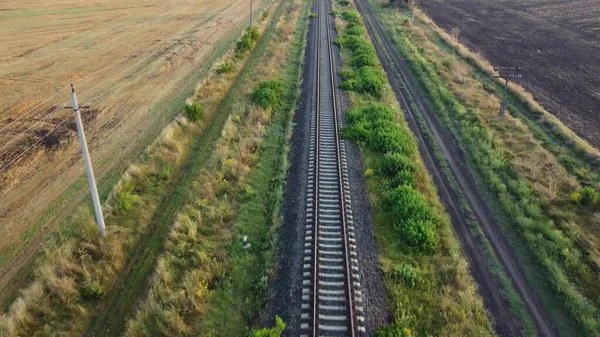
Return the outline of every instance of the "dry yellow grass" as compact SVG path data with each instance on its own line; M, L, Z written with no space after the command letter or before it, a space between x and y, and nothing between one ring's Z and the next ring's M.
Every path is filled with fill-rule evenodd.
M152 108L178 94L197 79L188 76L204 65L206 60L216 54L216 43L227 37L235 37L234 27L242 27L247 15L247 2L242 0L210 0L205 2L142 0L123 1L111 0L76 1L72 0L44 1L40 0L24 1L10 0L0 4L0 127L36 105L41 99L67 84L93 74L77 84L80 102L86 102L106 92L95 104L97 118L85 125L97 180L101 189L110 190L115 178L160 132L171 120L172 115L164 115L165 105L159 109ZM11 278L36 252L40 244L71 214L71 210L88 194L86 184L79 184L84 173L78 145L73 139L56 151L35 151L9 171L0 171L0 290L12 291ZM44 109L64 102L68 97L62 93L43 105ZM37 112L25 118L22 128L31 126L41 116ZM19 131L11 127L0 135L1 143ZM49 118L55 121L68 117L68 111L61 110ZM49 129L51 125L43 121L35 127ZM264 7L266 0L255 3L257 9ZM189 32L185 39L168 39L173 36L181 37ZM95 73L114 63L118 64L101 72ZM169 150L164 149L165 158L169 156ZM6 296L0 293L0 304Z
M557 118L545 109L534 99L532 95L521 86L513 82L509 83L509 90L518 97L523 102L535 113L540 115L540 119L542 123L549 124L553 131L572 141L578 149L593 159L600 162L600 151L587 142L566 126ZM424 12L417 10L417 17L432 27L437 34L462 57L471 62L487 74L491 76L496 74L493 66L483 57L478 53L472 51L464 45L460 43L457 36L447 32L433 22ZM503 84L503 79L497 79L498 83Z
M31 334L42 329L46 331L59 331L66 336L80 335L90 315L89 304L82 300L87 290L98 290L105 291L109 289L116 275L123 269L128 251L134 243L140 232L144 230L152 213L156 208L158 200L151 195L141 195L143 206L135 208L135 221L123 217L117 201L122 194L126 192L135 196L151 177L159 174L161 168L166 166L176 169L182 165L187 157L192 142L202 130L202 122L193 123L180 116L163 130L161 134L146 151L149 159L140 164L130 166L113 190L105 208L109 235L105 240L97 241L93 221L88 212L82 208L80 217L74 217L73 224L79 233L58 247L54 247L46 252L43 263L38 267L34 281L12 305L9 311L0 317L0 336L15 336ZM208 90L208 94L204 97L207 103L223 101L227 90L235 83L236 73L226 77L211 72L209 79L224 78L219 81L204 81L204 86L210 88L213 84L223 90ZM206 111L205 118L210 119L216 114L216 104L212 109ZM246 165L235 165L236 173L248 171ZM223 58L230 61L233 57L233 50ZM237 61L240 68L247 59L243 57ZM237 130L229 130L231 137L235 137Z

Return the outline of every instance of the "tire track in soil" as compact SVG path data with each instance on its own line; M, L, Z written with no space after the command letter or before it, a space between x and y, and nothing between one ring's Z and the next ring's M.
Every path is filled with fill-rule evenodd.
M520 329L499 289L499 285L494 278L482 254L479 254L480 245L469 231L467 223L461 214L459 200L450 183L444 175L440 165L435 159L432 140L440 150L451 169L452 173L483 231L490 242L495 253L525 304L538 329L538 336L559 336L548 319L543 307L517 265L515 256L507 248L503 241L500 231L484 205L483 198L478 191L468 169L461 164L465 161L465 157L450 135L441 128L423 96L414 83L412 78L406 75L410 73L406 64L393 46L390 38L381 27L380 23L364 0L356 0L356 5L364 19L369 33L397 98L403 108L409 127L418 138L420 151L439 191L442 202L451 216L454 227L462 243L463 249L468 257L473 275L479 285L479 289L488 309L494 318L496 331L501 336L520 336ZM428 126L420 126L416 121L416 114L408 101L413 101L419 109ZM434 140L425 138L420 127L429 129Z

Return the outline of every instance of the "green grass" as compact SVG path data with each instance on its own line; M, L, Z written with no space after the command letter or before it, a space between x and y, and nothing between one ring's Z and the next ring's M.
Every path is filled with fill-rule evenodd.
M351 90L349 94L353 109L349 111L344 136L359 143L363 152L366 179L372 207L372 217L387 294L389 308L393 317L392 324L377 332L378 336L434 335L439 336L472 335L495 335L480 298L474 289L474 282L468 273L468 267L460 251L460 247L452 231L449 219L437 197L437 193L417 151L416 141L403 119L402 114L385 78L380 98L368 93ZM372 49L369 41L362 36L364 29L356 12L335 12L349 23L342 29L338 41L344 46L342 55L345 65L351 70L361 66L356 60L358 54L365 52L367 44ZM378 61L373 67L382 71Z
M193 137L197 135L199 128L184 121L169 125L172 134L162 137L158 145L154 143L143 157L143 163L128 171L129 176L120 181L115 198L108 201L113 210L105 213L109 231L109 238L101 242L99 247L93 231L81 229L92 229L90 212L86 210L76 212L64 229L56 235L58 243L42 260L45 274L37 278L29 289L33 289L40 284L51 289L46 293L38 294L41 298L24 297L25 310L15 311L0 321L0 329L6 328L5 323L14 318L21 321L16 328L35 336L41 329L50 333L53 328L68 334L71 329L81 329L89 315L73 304L81 305L85 308L106 307L111 309L110 327L118 328L119 322L124 320L127 314L128 306L132 307L140 293L144 291L144 282L153 270L156 257L160 252L174 212L183 202L184 196L191 191L179 185L188 172L195 170L203 163L200 155L195 156L196 161L180 170L182 158L189 149L184 149ZM111 290L109 298L98 304L97 300L106 294L105 289L113 285L112 279L120 269L119 265L126 260L126 253L131 253L126 270ZM211 146L210 137L217 138L220 134L218 123L211 119L214 126L197 145L195 153ZM92 258L99 251L104 251L103 258L96 261ZM174 97L178 97L188 88L184 85ZM161 198L165 198L158 209L154 208ZM177 112L181 111L181 100L176 106ZM73 247L86 247L74 253ZM105 317L96 317L94 322L100 322ZM33 321L22 317L37 316ZM199 76L195 72L189 79ZM69 298L64 297L65 292L70 293ZM53 283L63 285L53 288ZM91 252L80 255L87 250ZM175 107L172 101L169 106ZM78 284L74 279L81 280Z
M165 99L155 105L150 112L148 116L149 125L129 154L129 157L144 161L147 156L146 150L149 144L158 137L163 129L181 110L181 103L188 97L194 93L197 83L206 76L211 66L216 60L224 55L237 40L240 30L247 24L243 22L224 39L216 43L215 48L207 58L205 63L195 71L186 76L180 85ZM92 203L87 187L87 179L84 172L80 177L61 195L55 203L43 212L20 242L13 247L7 256L1 257L5 260L9 260L23 250L31 240L40 234L40 230L46 226L60 226L57 231L46 240L45 246L58 246L63 242L71 238L73 213L71 208L66 210L66 206L75 203L81 203L88 207L89 213L93 212ZM39 252L29 261L22 266L11 282L11 289L6 289L0 295L0 303L4 304L4 310L8 310L8 307L19 294L18 289L27 285L30 281L35 267L43 258ZM121 178L126 169L131 165L131 161L125 160L116 163L112 160L103 164L96 165L95 169L97 173L102 171L101 167L111 163L110 171L102 175L97 174L99 195L102 200L107 200L114 187ZM58 224L56 219L62 219Z
M211 166L193 185L210 187L214 194L206 193L208 188L204 188L201 196L186 206L178 217L178 223L167 245L167 254L160 259L157 277L168 283L168 289L159 283L153 285L149 301L129 325L128 334L132 336L147 335L169 335L179 330L200 335L231 336L244 335L250 331L264 300L273 263L276 244L276 229L279 222L279 207L282 198L286 164L285 160L291 128L291 115L299 95L300 72L304 46L304 35L307 25L306 20L309 4L305 3L293 37L289 61L283 69L281 103L271 111L272 121L253 160L248 174L229 175L229 171L244 160L236 146L253 138L252 112L248 115L243 113L230 120L224 129L222 143L229 148L229 154L225 158L213 157ZM189 290L191 280L198 285L195 299L179 299L179 289ZM254 62L264 61L267 42L264 46L258 45L255 54ZM244 98L242 89L238 96L231 96L231 100L243 105L250 103L249 97ZM284 7L291 14L296 8L290 4L279 8L274 15L276 24ZM242 235L248 235L252 246L247 251L240 246ZM249 75L237 82L243 88L254 81ZM203 261L204 256L212 257L216 263L198 263L197 258ZM192 310L198 310L199 315L190 315L188 301L195 303ZM281 30L274 29L272 33L274 39L280 39ZM202 223L206 224L196 228L197 235L190 234L189 229ZM164 297L164 291L173 292L173 296ZM261 41L269 41L265 36Z
M429 97L440 120L460 142L472 165L478 173L486 187L494 193L502 210L511 220L513 231L517 230L524 240L529 251L549 276L553 287L562 299L563 305L590 335L596 335L598 328L598 313L593 304L581 294L581 289L586 289L586 280L590 279L592 273L588 266L575 256L582 256L579 248L558 229L553 221L544 211L546 204L529 186L512 167L502 148L494 139L495 135L476 118L471 110L465 107L440 76L442 61L432 62L423 56L422 48L417 47L411 40L411 35L404 32L403 26L395 26L392 34L400 51L408 61L425 92ZM571 275L577 275L570 280Z

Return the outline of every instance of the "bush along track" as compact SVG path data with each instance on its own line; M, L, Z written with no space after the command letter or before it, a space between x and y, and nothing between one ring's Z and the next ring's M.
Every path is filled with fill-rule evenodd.
M231 114L207 167L193 183L195 197L178 215L152 281L150 293L128 325L127 336L245 336L278 336L286 325L278 318L274 328L251 331L265 300L274 261L280 206L283 194L288 143L291 130L291 117L298 98L309 3L298 1L286 1L282 16L274 27L269 41L250 62L257 62L256 68L241 80L241 91L231 97ZM251 246L243 247L246 235Z
M180 103L186 112L165 128L158 139L148 148L141 163L131 166L115 187L104 208L108 235L106 239L98 241L95 223L89 209L80 207L68 223L64 224L65 230L57 244L49 244L31 283L0 318L0 336L40 336L60 334L64 336L81 335L85 326L114 291L115 281L121 277L123 272L147 275L152 263L132 267L134 257L150 252L159 253L164 236L160 236L170 225L165 207L175 208L183 199L187 189L179 187L189 174L190 168L196 168L203 162L201 157L191 165L195 158L189 156L191 148L198 149L191 144L204 143L207 148L212 144L212 134L218 134L222 123L216 109L236 79L238 73L232 72L226 75L217 75L215 71L205 79L193 101L185 105ZM223 59L242 68L248 59L248 54L236 54L233 48ZM140 277L139 284L133 285L131 289L143 288L144 278ZM264 30L265 22L259 24L259 31ZM153 260L151 255L145 262ZM177 196L172 196L177 189ZM135 303L134 297L130 303Z
M353 107L347 113L344 137L357 142L361 147L365 162L365 175L373 211L373 222L393 322L377 332L377 336L454 336L463 335L494 336L493 329L475 285L451 228L449 219L438 199L437 193L417 151L416 140L406 125L399 107L388 84L374 49L367 37L361 18L356 11L333 12L341 20L336 20L336 27L340 33L336 43L342 47L342 56L345 66L341 74L343 80L342 87L346 89ZM348 8L349 4L345 2L336 6Z
M507 238L524 266L525 273L531 283L536 284L536 289L559 330L566 334L583 334L572 331L567 318L561 311L566 312L587 335L598 336L600 329L600 295L595 283L598 278L599 263L597 223L597 178L587 159L570 150L568 145L545 130L544 122L540 126L525 117L522 121L511 117L497 118L496 84L479 73L448 46L449 37L441 38L427 20L417 20L414 25L409 24L407 13L379 8L379 13L395 40L398 49L406 59L428 97L439 120L459 143L483 189L489 191L488 206L499 218ZM532 114L531 108L513 98L508 110L516 115ZM584 203L582 193L586 195Z

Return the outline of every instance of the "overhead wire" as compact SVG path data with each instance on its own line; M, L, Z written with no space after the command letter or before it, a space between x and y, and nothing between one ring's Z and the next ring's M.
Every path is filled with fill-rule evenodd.
M72 112L67 118L62 121L33 144L1 168L0 167L0 172L7 168L22 157L29 151L50 135L53 132L69 120L73 116L75 112ZM111 79L127 71L169 48L189 35L193 33L191 31L185 35L177 39L177 40L161 50L157 51L133 65L110 77L101 83L85 91L84 94L104 84ZM57 108L38 121L32 126L15 137L1 147L0 146L0 151L10 143L24 134L47 117L61 108ZM89 101L92 102L105 95L109 92L113 90L118 86L126 82L129 78L126 78L99 95ZM201 22L183 30L160 42L164 42L183 32L191 30L204 23ZM141 70L132 75L138 75L142 70ZM131 56L126 59L132 58L134 56ZM73 82L75 83L83 79ZM93 75L91 74L85 77Z
M180 41L184 38L191 34L191 32L178 39L167 47L155 52L147 57L118 73L109 77L102 82L87 90L82 93L84 94L95 89L100 86L104 84L115 77L120 75L134 67L142 63L169 48L173 45ZM0 145L0 150L5 148L16 140L20 138L57 111L63 107L57 107L36 122L28 128L23 131L11 139L1 146ZM164 42L183 32L191 30L204 23L201 22L183 30L160 42ZM108 92L124 82L128 79L126 79L109 89ZM133 55L117 63L121 63L129 59L134 57ZM103 69L87 76L88 77L94 74L98 73ZM147 51L149 48L146 49L146 50L138 52L136 54ZM84 79L83 78L74 82L74 84ZM109 68L106 67L102 69ZM105 93L100 96L103 96L106 92ZM152 46L156 46L157 44ZM65 89L63 88L61 91Z

